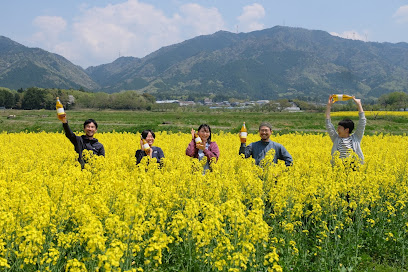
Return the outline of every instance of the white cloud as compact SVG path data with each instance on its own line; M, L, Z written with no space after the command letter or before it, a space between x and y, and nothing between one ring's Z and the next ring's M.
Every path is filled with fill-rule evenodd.
M253 3L255 4L249 5L244 7L242 13L237 19L239 23L239 27L240 31L247 32L264 29L265 28L264 24L260 23L259 21L263 18L265 17L265 10L263 6L257 3Z
M55 16L39 16L34 19L33 24L37 27L41 29L43 31L49 33L57 34L64 30L66 30L65 29L67 25L66 21L61 17Z
M224 22L222 16L216 8L206 8L201 6L197 4L187 4L180 7L182 24L187 27L190 26L192 31L191 35L200 35L211 34L219 30L224 28Z
M79 51L83 55L95 61L105 62L109 62L117 58L119 54L129 56L141 57L150 52L152 48L156 49L162 45L167 43L171 43L178 40L179 33L177 33L178 29L170 27L172 18L168 18L160 11L153 6L132 0L129 1L115 5L109 5L105 7L92 7L84 10L83 14L77 18L73 26L73 38L76 42L75 51ZM95 65L101 63L94 63Z
M221 15L216 8L206 8L196 4L188 4L180 6L178 13L168 16L161 10L152 5L135 0L129 0L119 4L110 4L104 7L93 7L81 6L81 15L75 19L72 28L72 40L59 43L56 47L58 53L63 55L73 62L84 66L97 65L115 60L119 55L126 56L142 57L162 47L183 41L198 35L211 34L223 28L224 22Z
M402 6L394 13L393 18L395 18L397 23L408 23L408 5L404 5L406 6Z
M55 16L37 16L33 21L33 25L39 30L34 33L31 39L35 42L44 43L47 50L54 50L53 46L58 40L61 33L65 30L67 26L67 22L61 17Z
M347 31L344 31L344 32L340 34L335 32L330 32L331 35L336 36L347 39L356 40L368 41L367 40L367 34L359 34L357 31L351 30Z

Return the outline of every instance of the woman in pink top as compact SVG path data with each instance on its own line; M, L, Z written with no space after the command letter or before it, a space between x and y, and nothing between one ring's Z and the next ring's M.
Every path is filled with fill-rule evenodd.
M192 139L188 146L186 150L186 155L196 158L200 160L207 156L207 162L203 169L205 170L209 169L209 163L211 159L215 157L216 161L218 160L220 154L218 146L215 142L211 141L211 130L210 126L206 124L203 124L199 126L197 134L201 138L202 142L196 144L194 136L195 132L193 128L191 132L192 134Z

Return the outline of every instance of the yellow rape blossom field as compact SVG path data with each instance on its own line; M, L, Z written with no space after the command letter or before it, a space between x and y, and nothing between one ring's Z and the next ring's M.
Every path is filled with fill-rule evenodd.
M268 155L262 167L255 166L253 159L245 159L238 155L239 140L237 135L226 133L213 134L213 140L217 142L221 155L211 172L202 175L203 162L185 156L185 150L191 138L191 134L157 132L155 145L162 148L166 157L161 168L145 159L136 167L134 154L139 145L140 134L122 133L104 133L95 136L105 145L106 157L88 156L86 168L82 171L72 144L60 133L12 133L2 132L0 138L0 271L286 271L353 271L360 263L363 255L402 269L407 268L408 244L408 137L386 135L366 136L361 141L366 163L354 171L338 160L333 167L330 162L331 141L326 134L299 134L273 135L271 139L284 145L294 158L293 167L285 167L283 161L276 165L272 163L273 154ZM248 135L248 142L259 141L259 135Z

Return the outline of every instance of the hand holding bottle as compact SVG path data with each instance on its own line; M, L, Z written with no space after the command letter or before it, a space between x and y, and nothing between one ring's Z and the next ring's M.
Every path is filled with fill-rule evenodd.
M151 157L152 149L151 149L149 144L148 143L145 139L141 138L140 145L141 143L141 149L145 151L145 153Z
M326 105L330 106L334 104L335 102L333 98L333 95L330 95L328 100L328 104Z
M62 104L59 99L59 97L55 98L57 99L56 103L56 107L58 119L64 123L67 123L65 110L64 109Z
M194 131L194 129L191 130L192 136L192 137L194 140L196 144L201 143L202 143L202 141L198 134Z
M204 150L205 148L205 143L203 143L200 137L195 131L194 129L191 130L192 138L194 139L196 148L201 149L199 150Z
M205 143L201 142L200 143L196 143L196 148L200 149L201 150L205 150Z
M239 134L241 143L246 143L247 135L247 130L245 124L245 122L244 122L240 130L240 133Z
M61 115L58 115L58 119L63 123L67 123L66 114L65 113Z
M358 111L361 112L359 113L364 112L361 101L361 99L356 99L354 95L352 98L356 104L358 108Z
M356 99L354 95L352 98L357 105L361 104L361 99Z

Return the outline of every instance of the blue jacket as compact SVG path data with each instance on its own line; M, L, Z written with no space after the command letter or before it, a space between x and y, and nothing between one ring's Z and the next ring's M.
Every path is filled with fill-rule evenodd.
M242 143L238 154L245 154L245 159L252 156L255 160L255 162L258 166L262 159L264 159L266 154L269 150L274 149L275 151L273 162L277 163L278 159L285 161L285 165L288 166L292 165L293 160L292 157L282 144L271 141L265 142L261 140L260 141L252 143L245 147L245 143Z

